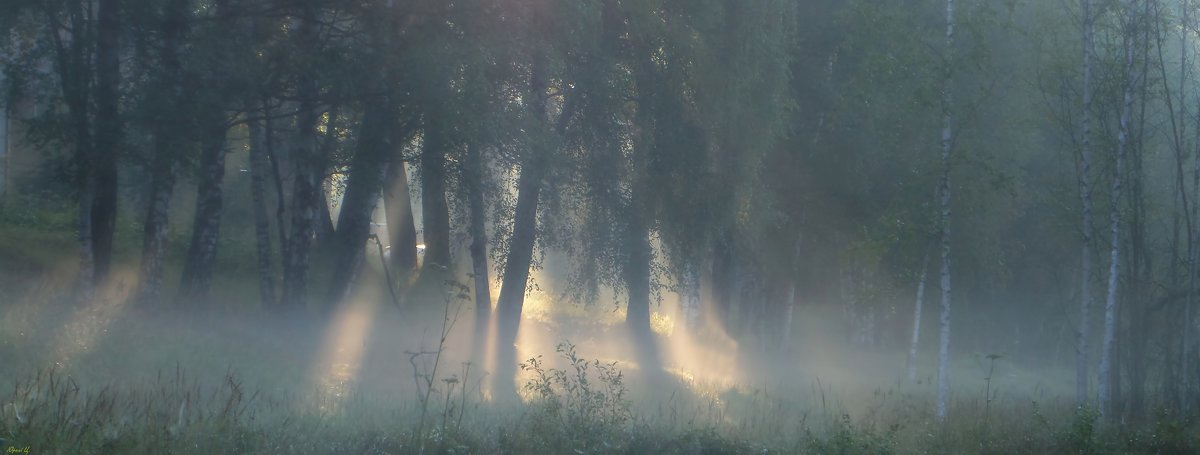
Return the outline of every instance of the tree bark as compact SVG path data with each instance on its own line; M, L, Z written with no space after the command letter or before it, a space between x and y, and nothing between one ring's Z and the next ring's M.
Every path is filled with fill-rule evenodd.
M1091 166L1092 162L1091 143L1092 69L1092 50L1094 35L1093 27L1092 0L1083 0L1083 61L1082 68L1083 76L1082 147L1078 167L1078 180L1082 210L1081 215L1082 226L1080 316L1077 332L1076 355L1076 406L1083 406L1088 402L1089 374L1090 310L1092 302L1091 287L1092 263L1091 255L1093 246L1092 193Z
M940 422L945 422L948 410L950 386L949 379L951 317L951 231L950 227L951 211L950 160L953 143L952 120L952 73L955 20L954 15L953 0L946 0L946 16L945 53L941 107L942 111L941 152L943 166L940 190L940 200L941 286L941 304L939 350L937 380L936 419Z
M90 212L95 282L101 284L107 280L111 266L117 209L117 192L118 174L116 153L122 137L122 124L119 115L119 94L120 74L118 37L121 33L120 0L99 0L97 9L96 86L96 102L95 143L90 167L93 173L93 189Z
M643 373L652 374L662 369L662 365L655 339L650 323L651 262L653 258L649 236L650 232L645 220L644 205L640 203L636 189L634 199L630 201L629 224L625 242L625 253L624 278L627 294L627 305L626 324L633 336L640 369Z
M464 181L467 191L467 198L469 214L469 232L471 239L470 249L474 287L475 317L473 356L478 359L483 358L492 314L492 308L488 262L484 187L483 158L479 146L469 146L463 165Z
M155 149L152 167L150 196L143 227L143 242L140 287L138 301L148 305L156 301L160 298L165 248L167 242L169 209L176 180L177 162L168 138L159 135L155 139Z
M398 150L388 166L384 196L384 200L390 249L390 260L394 272L403 277L408 277L415 271L417 264L416 231L408 182L403 157L399 155L399 148L403 146L398 138L393 144Z
M77 236L79 259L79 271L76 284L76 295L81 302L90 302L94 293L94 261L90 210L92 202L93 187L92 180L92 149L90 101L91 97L91 69L85 28L87 23L83 8L83 2L79 0L65 2L66 13L70 22L69 29L58 22L58 12L48 2L44 11L52 28L50 35L54 46L56 67L64 100L68 110L73 138L72 150L76 176L74 183L78 191L77 210ZM64 33L71 37L69 43L63 40Z
M446 155L447 139L440 119L430 120L425 129L424 143L421 152L421 193L423 224L423 238L425 246L424 261L422 265L422 273L438 270L447 270L451 265L449 211L446 195Z
M250 163L252 208L254 216L259 293L261 303L264 308L271 307L276 304L275 283L272 262L272 244L267 204L267 194L266 183L268 168L267 132L263 121L253 121L248 125L250 145Z
M516 394L515 378L517 363L515 344L520 325L523 304L537 231L537 211L542 183L542 169L535 157L531 157L523 164L518 182L518 194L513 220L514 226L506 260L502 284L496 310L497 326L497 341L495 345L495 355L496 383L494 387L494 396Z
M1133 90L1136 83L1134 71L1134 47L1136 23L1136 2L1129 0L1127 5L1129 17L1126 27L1123 101L1118 132L1118 139L1115 159L1116 165L1111 186L1110 228L1111 242L1109 272L1105 314L1104 335L1101 360L1099 368L1099 406L1102 417L1109 418L1114 417L1112 398L1114 394L1112 380L1117 317L1120 252L1120 206L1123 175L1125 171L1125 155L1129 140Z
M298 109L296 120L296 133L292 157L294 171L291 219L291 227L284 256L284 275L281 300L281 307L299 311L306 307L309 260L314 240L316 219L321 196L320 180L324 164L317 146L316 129L319 113L317 109L318 85L313 75L301 70L297 87ZM301 10L300 24L297 28L297 40L299 45L309 47L315 45L317 37L315 12L308 8Z
M187 2L183 0L173 0L166 3L161 56L162 73L158 84L159 92L163 97L162 103L175 109L167 118L161 119L155 124L150 192L143 227L143 242L138 301L148 304L156 301L160 298L164 256L169 226L169 211L177 176L179 159L177 125L181 124L185 117L177 113L182 107L182 89L180 82L182 67L178 54L178 43L185 32L187 9Z
M349 295L364 261L366 241L370 233L372 217L379 199L384 180L385 165L388 153L394 149L389 136L390 129L397 128L397 113L386 99L367 101L360 126L357 149L354 155L333 241L333 274L326 303L331 306L337 305Z
M523 158L517 185L517 198L513 219L513 229L508 248L500 293L496 309L497 328L495 350L496 381L493 386L493 395L507 399L515 398L517 390L515 379L517 364L515 344L520 326L523 304L537 232L537 214L545 163L549 150L545 150L535 141ZM547 122L547 79L543 55L536 55L533 60L530 81L531 96L530 113L537 121ZM565 106L559 122L559 132L567 115Z
M220 235L220 228L223 205L223 195L222 186L225 168L225 127L217 122L219 116L215 111L208 120L209 125L201 142L201 155L199 181L191 241L184 264L179 293L181 300L194 303L207 301L212 282L213 268Z

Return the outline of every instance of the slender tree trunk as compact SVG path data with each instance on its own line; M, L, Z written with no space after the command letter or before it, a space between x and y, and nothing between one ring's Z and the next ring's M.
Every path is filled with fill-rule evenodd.
M89 34L85 29L90 22L86 20L81 0L66 1L63 5L70 22L69 29L58 23L59 9L51 3L44 4L47 23L51 25L50 36L55 54L55 62L63 98L68 110L73 137L73 158L76 174L74 183L78 192L77 221L77 239L79 250L79 271L76 284L77 298L82 302L90 302L94 293L94 260L90 211L93 191L91 119L90 106L92 69L90 65ZM64 40L64 35L71 37L69 42Z
M315 244L317 249L322 251L333 242L336 235L336 226L330 208L330 193L328 189L329 182L326 179L326 169L323 167L317 174L319 194L316 202L317 217L316 215L314 228Z
M1080 319L1078 324L1076 350L1076 405L1082 407L1088 402L1090 351L1090 310L1092 303L1091 287L1092 263L1091 255L1093 246L1092 193L1091 166L1092 162L1091 141L1092 68L1093 26L1092 0L1083 0L1083 62L1082 66L1083 78L1082 148L1078 165L1078 180L1082 210L1081 287Z
M424 261L422 267L423 273L439 269L448 269L451 263L449 214L446 196L446 139L440 119L430 120L425 130L424 142L421 153L421 193L423 221L423 237L425 246Z
M90 215L93 196L93 178L90 127L86 87L86 82L82 82L82 87L75 88L75 102L70 105L75 140L74 149L74 158L77 168L78 207L77 238L79 249L79 273L77 285L77 294L81 302L90 302L94 295L96 283L95 276L95 263L92 236L92 219ZM77 67L79 72L83 67Z
M327 299L328 305L333 306L348 296L364 261L366 241L370 233L372 216L378 202L383 184L388 152L394 149L389 136L390 129L397 127L397 117L395 109L384 100L374 100L366 104L359 132L358 143L342 203L334 239L334 261L333 274Z
M284 252L283 279L281 307L291 310L300 310L306 308L309 261L314 240L316 219L321 201L321 179L324 168L324 161L318 146L316 128L320 113L317 106L319 86L313 75L301 70L297 84L298 112L296 116L296 131L290 158L294 169L292 204L290 220L291 227ZM315 46L318 40L316 14L311 6L301 8L296 37L297 45L307 49Z
M288 256L289 237L287 233L286 211L287 201L284 182L281 172L281 166L276 147L275 130L271 118L270 99L264 98L263 102L265 118L263 123L264 127L264 142L267 162L269 163L276 201L275 220L280 251L281 262L285 261Z
M916 363L918 351L921 321L925 287L927 280L927 276L929 257L929 252L927 249L922 262L922 267L918 283L913 318L912 333L910 347L907 360L907 374L910 382L915 382L916 378Z
M213 267L220 235L220 227L223 208L223 195L222 186L225 168L225 129L223 125L213 125L206 129L205 137L201 141L201 154L199 184L190 246L186 256L180 283L180 299L197 303L207 300L212 282ZM210 125L217 122L218 118L209 118ZM220 117L215 113L209 113L214 117Z
M955 21L954 17L953 0L946 0L946 43L941 106L942 112L941 148L943 172L940 186L941 228L940 242L941 246L941 304L936 415L938 422L944 422L947 415L950 388L949 379L951 313L951 241L950 221L951 213L950 160L953 143L951 106L952 100L952 71Z
M330 207L331 202L330 191L332 184L328 179L330 167L329 160L337 145L337 124L339 116L339 108L335 104L328 112L325 131L319 138L313 165L315 169L319 194L313 205L317 211L314 221L314 248L322 255L335 242L336 226Z
M150 193L144 221L142 257L138 301L145 303L156 302L160 296L164 257L167 239L169 210L175 186L179 160L177 124L184 120L180 114L173 113L170 118L160 120L156 125L154 135L154 152L151 165L151 178ZM172 104L172 108L178 110L182 108L182 88L180 84L182 66L178 56L178 44L186 26L187 4L186 0L173 0L166 3L166 18L163 25L163 42L161 54L162 72L158 87L165 99L160 102Z
M272 244L267 204L267 194L266 183L268 168L268 152L266 132L263 121L253 121L248 125L250 145L251 194L254 217L259 291L261 303L264 308L276 305L275 282L272 261ZM254 103L248 103L251 107Z
M517 198L513 219L513 230L509 242L501 286L496 308L495 377L492 395L509 399L516 396L515 376L517 367L516 348L515 344L520 326L522 311L537 232L537 212L545 169L545 161L549 152L539 144L529 148L523 159L517 186ZM530 81L533 102L530 106L531 115L540 121L547 122L547 80L544 56L534 55ZM565 105L558 129L567 114Z
M650 233L645 220L644 206L637 201L638 196L634 195L635 200L630 202L629 226L626 234L624 276L627 293L627 305L626 324L633 335L641 371L651 375L660 370L662 365L655 339L650 324L651 263L653 256L649 237Z
M1133 67L1134 63L1134 47L1137 9L1134 1L1130 0L1128 4L1129 21L1126 26L1124 75L1125 79L1116 153L1116 168L1113 176L1111 190L1110 225L1111 245L1108 284L1105 308L1105 322L1101 361L1099 367L1099 404L1101 415L1107 418L1114 417L1112 400L1113 394L1113 386L1112 382L1114 349L1116 335L1120 254L1120 199L1125 163L1125 155L1129 140L1130 124L1133 96L1133 89L1136 83Z
M388 167L386 190L384 194L384 200L390 248L390 260L394 272L404 277L410 276L416 268L417 264L416 233L410 193L403 157L399 155L398 150L402 145L398 139L393 144L397 149L397 155L393 157Z
M93 248L94 268L94 279L98 284L107 281L111 265L117 210L117 185L118 181L117 158L117 149L122 139L122 125L118 109L120 76L118 36L122 33L120 17L121 0L99 0L97 9L96 86L96 117L95 144L91 161L94 189L91 200L91 240Z
M513 220L514 226L508 249L501 288L496 310L497 326L497 340L495 346L495 378L494 395L516 393L515 377L517 364L515 344L520 325L523 304L536 237L537 209L541 188L542 169L534 157L529 157L522 167L518 183L518 194Z
M469 146L463 166L465 187L466 185L469 216L469 228L471 240L470 248L474 286L475 318L473 356L478 359L483 358L492 313L487 250L486 219L482 154L478 146Z
M165 249L167 241L169 210L176 179L177 165L175 153L168 139L159 135L155 140L155 154L152 165L152 170L150 196L144 223L144 229L139 301L148 304L157 301L160 296Z

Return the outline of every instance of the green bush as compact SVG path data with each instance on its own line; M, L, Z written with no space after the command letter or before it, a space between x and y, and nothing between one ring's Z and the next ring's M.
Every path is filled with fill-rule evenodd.
M535 448L569 447L577 453L595 453L611 450L622 443L626 427L632 416L623 374L614 363L605 364L597 360L589 361L578 356L574 344L560 343L555 350L569 364L567 369L547 368L539 356L520 364L521 369L532 373L534 377L524 385L524 390L532 399L532 408L527 421L531 435L536 435Z

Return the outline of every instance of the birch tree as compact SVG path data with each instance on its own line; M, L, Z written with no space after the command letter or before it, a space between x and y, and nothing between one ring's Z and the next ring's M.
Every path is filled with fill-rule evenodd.
M1094 29L1094 19L1092 9L1092 0L1083 0L1083 57L1081 66L1083 77L1081 123L1081 135L1082 145L1077 164L1078 183L1081 205L1081 221L1082 227L1080 308L1076 339L1076 406L1083 406L1087 403L1089 379L1089 340L1091 297L1091 262L1093 222L1092 217L1092 194L1091 167L1092 162L1091 141L1092 75L1092 64Z
M162 30L163 40L158 63L161 69L155 85L156 92L161 100L151 127L154 132L150 192L144 221L139 300L145 303L151 303L159 298L163 269L164 254L167 240L169 210L179 166L182 126L187 120L186 116L180 114L187 111L182 93L181 78L183 71L178 50L186 36L187 0L173 0L164 3Z
M1118 289L1120 262L1120 231L1121 224L1120 207L1123 175L1125 171L1125 153L1129 144L1131 116L1134 86L1139 83L1134 67L1134 54L1137 32L1138 11L1134 0L1126 0L1126 15L1124 27L1124 42L1123 93L1116 148L1114 153L1115 167L1112 178L1110 194L1110 236L1111 240L1109 269L1104 321L1104 334L1101 359L1099 367L1098 400L1101 416L1112 417L1112 405L1113 387L1112 382L1114 349L1117 325Z
M951 107L953 74L952 70L955 26L954 0L946 0L946 24L941 107L942 114L941 145L942 175L940 185L940 231L941 265L940 275L941 293L941 306L937 382L936 417L939 422L944 422L947 415L950 388L949 377L951 318L951 240L950 222L951 212L950 161L953 144L952 117Z

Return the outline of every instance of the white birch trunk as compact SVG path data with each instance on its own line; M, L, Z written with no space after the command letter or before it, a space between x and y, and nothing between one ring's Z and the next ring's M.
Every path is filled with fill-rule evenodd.
M1093 222L1092 215L1092 194L1093 188L1091 178L1091 120L1092 86L1091 76L1092 66L1092 49L1094 33L1093 29L1092 0L1083 0L1083 98L1082 121L1082 147L1078 169L1078 179L1082 209L1081 293L1080 312L1077 334L1076 353L1076 406L1084 406L1087 402L1089 383L1089 354L1090 310L1092 302L1091 287L1091 263Z
M1120 219L1119 206L1125 162L1125 154L1128 142L1132 105L1133 89L1136 84L1133 59L1136 19L1136 2L1128 0L1127 4L1129 17L1126 25L1125 48L1125 79L1122 109L1120 117L1116 155L1116 166L1111 187L1110 229L1111 239L1110 262L1104 323L1104 335L1098 381L1100 413L1102 417L1111 417L1111 404L1112 389L1110 380L1115 340L1120 254Z
M949 396L949 377L951 313L951 281L950 256L951 252L950 235L951 195L949 177L952 142L952 117L951 113L952 93L952 74L954 35L955 26L953 0L946 0L946 40L941 107L943 119L941 134L942 160L943 170L940 195L941 215L941 305L939 350L937 380L936 419L940 422L944 422L947 415Z
M910 382L915 382L916 378L916 361L918 353L919 338L925 287L926 286L929 257L929 253L927 249L924 257L918 283L913 318L913 324L911 341L907 361L907 375Z

